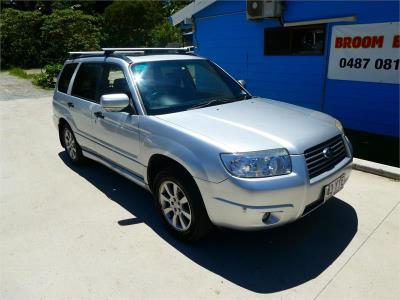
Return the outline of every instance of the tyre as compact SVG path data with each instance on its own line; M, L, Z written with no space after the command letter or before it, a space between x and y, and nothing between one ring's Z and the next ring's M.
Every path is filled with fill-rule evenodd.
M201 196L196 184L192 178L187 176L184 172L177 172L181 169L174 167L170 167L158 174L155 179L153 193L157 207L164 222L171 232L180 239L187 241L195 241L200 239L206 235L212 227L211 221L209 219Z
M83 162L84 158L82 154L82 151L79 145L76 140L71 128L69 126L65 125L62 128L62 137L66 152L69 158L72 162L77 164Z

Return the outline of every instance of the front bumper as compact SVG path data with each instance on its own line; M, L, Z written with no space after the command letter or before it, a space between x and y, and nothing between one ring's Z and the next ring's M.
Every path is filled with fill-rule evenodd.
M255 230L279 226L294 221L309 212L323 203L323 188L343 174L347 182L351 172L352 158L347 157L330 170L310 180L303 155L291 155L293 172L287 175L255 179L249 179L230 177L219 183L213 183L199 179L195 179L202 195L210 220L217 226L246 230ZM270 214L268 218L263 220L266 213Z

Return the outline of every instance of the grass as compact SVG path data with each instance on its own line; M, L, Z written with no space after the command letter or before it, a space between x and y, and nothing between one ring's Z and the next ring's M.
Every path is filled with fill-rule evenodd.
M30 75L26 73L23 69L14 67L8 70L9 74L23 79L27 79L29 80L33 79L34 75Z
M10 75L18 77L23 79L30 80L34 85L46 90L51 90L55 89L52 87L44 86L38 82L40 81L38 80L41 74L27 74L26 71L20 68L16 67L13 67L9 69L2 70L2 72L8 72Z

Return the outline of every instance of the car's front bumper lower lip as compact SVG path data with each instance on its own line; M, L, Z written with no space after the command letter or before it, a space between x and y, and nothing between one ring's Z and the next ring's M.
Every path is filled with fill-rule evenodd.
M310 212L324 203L323 196L323 188L339 177L344 174L346 182L350 175L352 158L346 158L331 170L309 181L303 155L292 156L293 172L288 175L256 179L247 179L231 177L219 183L212 183L197 179L196 180L202 195L207 211L212 222L219 226L247 230L253 230L274 227L291 222Z

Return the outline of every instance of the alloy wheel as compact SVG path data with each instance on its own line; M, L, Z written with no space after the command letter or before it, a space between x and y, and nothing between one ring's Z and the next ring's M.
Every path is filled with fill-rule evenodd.
M66 148L67 151L71 159L74 160L77 158L77 147L75 139L70 129L66 128L64 131L64 140Z
M159 200L162 212L164 216L170 225L175 229L179 231L183 231L187 230L190 226L192 221L192 213L190 205L185 194L179 186L175 183L171 181L166 181L161 184L159 191Z

